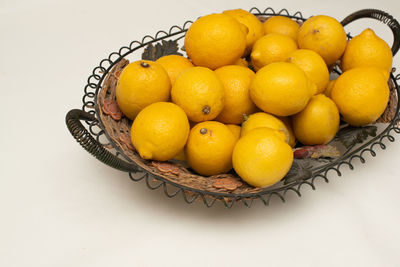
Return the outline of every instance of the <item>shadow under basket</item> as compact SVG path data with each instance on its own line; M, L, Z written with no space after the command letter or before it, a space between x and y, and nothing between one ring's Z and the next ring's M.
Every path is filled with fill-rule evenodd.
M163 42L172 40L176 42L182 41L188 28L192 22L188 21L182 27L174 26L168 31L159 31L154 37L146 36L140 41L135 41L119 50L100 62L99 66L94 69L84 90L83 103L83 108L71 110L66 117L66 123L70 132L82 147L105 164L122 171L128 172L131 179L135 181L144 180L150 189L162 188L168 197L172 197L182 194L184 200L189 203L199 200L209 207L218 201L228 208L233 206L238 201L249 207L258 199L267 206L273 196L285 201L285 196L290 190L299 196L301 187L306 184L315 189L314 182L318 177L328 182L327 174L331 170L341 176L340 168L345 164L352 170L354 158L365 163L363 154L367 152L375 157L375 146L385 149L384 139L394 142L393 133L400 133L398 126L399 118L399 87L397 83L400 79L400 75L395 76L393 70L389 78L390 97L388 105L384 113L375 124L360 128L342 126L342 130L332 142L340 153L340 157L319 159L311 158L294 160L291 171L279 183L267 188L255 188L242 181L234 172L207 177L196 174L185 163L177 161L160 162L142 159L135 150L130 140L131 121L122 115L117 106L115 96L115 91L119 74L128 63L127 57L143 51ZM347 17L341 22L343 26L360 18L370 18L379 20L389 26L393 33L394 39L392 50L394 56L400 47L400 27L398 22L390 15L382 11L370 9L366 9L355 12ZM291 15L286 9L276 12L270 7L262 11L253 7L250 11L262 21L269 17L278 15L288 17L300 23L306 20L299 11ZM331 68L332 73L341 74L340 68L336 65ZM348 143L342 141L343 136L352 142Z

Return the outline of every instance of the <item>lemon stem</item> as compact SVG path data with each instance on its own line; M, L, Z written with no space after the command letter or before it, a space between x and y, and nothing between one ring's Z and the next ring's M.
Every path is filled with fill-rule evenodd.
M140 65L145 68L148 68L150 65L149 64L145 62L141 62Z
M210 106L206 105L207 106L204 106L202 110L203 114L207 115L208 114L210 113L210 108L211 110Z
M246 114L241 115L243 116L243 122L247 121L249 118L250 117Z

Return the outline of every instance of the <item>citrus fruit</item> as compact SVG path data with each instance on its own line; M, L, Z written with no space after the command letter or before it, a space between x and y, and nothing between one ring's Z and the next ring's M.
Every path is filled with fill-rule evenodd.
M158 102L150 105L143 109L137 116L132 124L131 133L131 139L132 143L142 158L163 161L171 159L181 151L184 147L189 134L189 123L186 115L180 107L170 102Z
M186 52L189 57L192 61L194 65L206 67L213 69L226 65L232 64L242 56L246 47L246 27L230 16L223 14L211 14L199 18L190 26L186 34L184 43Z
M331 98L336 104L343 117L343 120L354 126L360 126L374 122L379 118L386 108L389 96L389 89L385 75L379 68L371 68L361 67L348 70L339 76L336 80L331 92Z
M224 88L221 82L213 71L207 68L201 67L192 67L181 73L176 80L172 88L171 93L172 101L181 107L185 112L191 121L197 122L214 119L222 110L224 106Z
M173 157L173 159L182 161L186 161L185 149L183 149L179 152Z
M249 132L254 129L264 127L270 128L279 131L283 134L283 138L282 138L285 142L289 142L290 137L288 129L282 121L273 115L262 112L258 112L253 114L252 114L243 122L242 127L241 136L244 136Z
M247 61L245 61L247 60L243 58L239 58L235 63L234 61L234 65L242 66L244 67L248 67L249 65Z
M303 70L294 64L286 62L275 62L264 67L257 72L250 87L250 96L257 107L268 113L280 116L287 116L292 115L300 111L305 107L311 96L314 92L315 88L306 76Z
M241 23L247 27L248 31L246 37L246 47L245 51L244 56L246 56L250 53L255 42L264 35L263 25L257 17L249 12L242 9L235 9L231 10L227 10L222 13L230 16L234 18L240 23Z
M323 93L324 94L328 97L331 97L331 92L334 85L336 81L336 79L334 80L329 81L329 82L326 88Z
M285 61L290 53L297 49L297 45L295 41L291 38L285 35L273 33L264 36L257 40L253 47L251 54L251 59L252 65L256 71L269 64L274 62Z
M306 20L300 28L298 36L298 42L299 48L309 49L318 53L325 61L327 65L335 63L342 55L345 49L347 41L347 37L343 27L336 19L325 15L317 15L319 16L314 16Z
M293 129L292 125L292 121L291 117L279 116L276 117L281 120L285 125L287 130L288 130L289 136L289 140L288 144L292 147L294 147L296 144L296 138Z
M263 25L264 33L266 34L275 33L285 35L291 38L295 41L297 42L297 38L299 29L300 27L298 23L291 19L287 17L281 16L272 16L265 21Z
M147 106L155 102L168 101L170 96L171 83L168 75L161 65L152 61L140 60L141 61L136 61L129 64L123 69L118 79L116 90L116 99L119 107L126 117L133 120L140 111Z
M373 30L369 29L365 29L362 33L356 36L348 42L348 44L342 58L341 65L343 71L358 67L375 67L380 68L390 73L392 66L392 53L391 49L387 43L376 35Z
M329 81L329 73L328 68L325 62L321 56L315 52L311 50L305 49L298 49L290 54L288 58L288 62L294 63L304 71L309 80L315 83L317 90L317 94L324 91Z
M171 85L173 85L178 75L184 70L188 68L193 67L193 64L186 58L182 56L178 55L168 55L162 57L155 61L158 63L165 69L170 79L171 83Z
M245 181L249 184L256 187L267 187L273 185L283 178L290 169L293 159L293 155L292 148L285 142L274 134L275 131L268 128L256 128L251 131L239 139L235 146L232 157L233 167L237 174Z
M319 145L327 143L333 139L339 128L340 118L338 109L333 101L329 98L322 94L313 96L303 111L296 114L292 117L293 127L296 136L299 141L305 145Z
M249 114L254 113L257 109L255 105L250 99L249 90L250 85L255 75L253 71L245 67L234 65L229 65L216 69L215 73L223 84L225 92L225 102L224 107L215 120L225 123L236 124L240 124L243 119L243 114Z
M232 167L232 151L237 140L229 128L220 122L212 121L207 121L199 123L191 129L186 147L186 155L189 166L201 175L209 176L228 172Z
M226 124L226 125L231 132L232 132L236 139L237 141L240 138L241 134L241 127L235 124Z

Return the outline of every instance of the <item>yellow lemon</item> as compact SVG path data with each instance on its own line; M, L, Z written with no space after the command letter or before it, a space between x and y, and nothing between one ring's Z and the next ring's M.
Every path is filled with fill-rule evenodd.
M305 109L296 114L292 118L294 131L297 138L300 142L306 145L319 145L328 143L334 138L339 128L340 118L338 109L333 101L329 98L322 94L319 94L312 97Z
M296 144L296 138L293 129L292 125L292 121L291 117L277 116L277 118L281 120L285 125L287 130L288 130L289 136L289 140L288 144L292 147L294 147Z
M226 125L228 128L233 134L237 141L240 137L241 135L241 127L239 125L233 124L226 124Z
M119 77L116 88L116 98L118 105L125 116L132 120L133 120L140 111L147 106L155 102L168 101L170 96L171 83L168 75L161 65L152 61L140 60L141 61L132 62L124 68Z
M223 66L232 64L242 56L246 47L246 33L245 27L232 17L224 14L211 14L199 18L190 26L186 34L184 43L186 52L189 57L195 65L200 66L207 67L214 70L215 69Z
M173 85L178 75L184 70L188 68L193 67L193 64L186 58L182 56L178 55L168 55L162 57L155 61L158 63L165 69L170 79L172 85Z
M381 70L382 69L361 67L348 70L339 76L336 80L331 92L331 98L336 104L343 117L343 120L354 126L362 126L374 122L379 118L386 108L389 96L389 89L386 77Z
M197 122L214 119L222 110L224 106L224 88L214 71L203 67L192 67L181 73L176 80L172 88L171 93L172 101L181 107L185 112L191 121Z
M185 149L183 149L179 152L173 157L173 159L182 161L186 161Z
M222 13L230 16L234 18L240 23L246 26L248 30L246 37L246 49L244 55L245 56L246 56L250 53L255 42L264 35L263 25L257 17L249 12L242 9L236 9L232 10L227 10Z
M250 99L249 90L250 85L255 75L253 71L245 67L234 65L229 65L216 69L215 73L223 84L225 91L225 102L224 107L215 120L225 123L236 124L240 124L243 119L243 114L253 114L257 109L255 105Z
M287 17L281 16L272 16L265 21L263 25L264 33L266 34L275 33L285 35L291 38L297 42L297 38L300 26L297 22Z
M262 112L257 112L247 117L247 119L243 122L242 127L241 136L244 136L249 132L254 129L264 127L271 128L271 129L279 131L279 133L282 137L283 140L288 143L290 139L290 135L288 130L284 123L279 119L273 115Z
M186 147L186 155L189 166L201 175L209 176L228 172L232 167L232 153L236 140L234 135L229 128L220 122L212 121L207 121L199 123L191 129Z
M325 61L328 66L336 62L342 55L346 47L347 41L347 37L343 26L334 18L324 15L317 15L319 16L314 16L306 20L300 28L298 36L298 42L299 48L309 49L318 53Z
M329 81L329 73L328 68L325 62L321 56L315 52L311 50L305 49L298 49L290 54L288 58L288 62L294 63L301 68L309 79L311 81L316 84L317 91L316 93L318 94L324 91Z
M306 76L303 70L294 64L286 62L278 62L269 64L258 71L250 87L250 96L257 107L268 113L280 116L289 116L301 111L307 104L311 96L314 92L315 88Z
M329 81L329 82L326 88L323 93L324 94L328 97L330 98L331 96L331 92L334 85L336 81L336 79L334 80Z
M392 53L391 49L387 43L376 35L372 29L366 29L360 34L356 36L348 42L348 44L342 58L341 65L343 71L358 67L375 67L380 68L390 73L392 66Z
M274 134L274 130L266 128L255 128L247 134L239 139L235 146L232 157L233 167L237 174L245 181L249 184L256 187L268 187L280 181L287 173L290 169L293 161L293 154L292 149L289 145Z
M172 103L166 102L158 102L150 105L143 109L134 120L131 130L131 139L132 143L142 158L163 161L169 160L182 150L185 144L189 134L189 122L187 117L183 110L178 106Z
M234 64L235 65L246 67L250 66L249 65L247 61L245 61L247 60L243 58L239 58Z
M285 35L272 33L266 35L261 38L254 44L253 49L251 53L251 59L252 65L256 71L269 64L274 62L285 61L290 53L297 49L297 45L295 41L291 38Z

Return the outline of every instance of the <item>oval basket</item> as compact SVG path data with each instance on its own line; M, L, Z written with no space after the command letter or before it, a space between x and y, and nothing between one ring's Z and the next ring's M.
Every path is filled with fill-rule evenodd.
M389 84L391 93L389 103L384 113L375 124L356 128L343 124L340 131L332 142L333 146L337 149L334 154L340 153L340 156L317 158L295 159L289 173L278 183L271 187L265 188L256 188L242 182L235 172L207 177L196 174L182 162L173 161L169 162L160 162L142 159L135 150L130 141L130 133L131 121L123 117L116 105L115 96L115 89L119 73L129 62L128 57L137 60L154 52L156 47L168 47L169 54L183 54L176 45L182 43L187 30L193 22L187 20L182 27L174 26L168 31L158 31L154 37L146 36L140 41L134 41L115 52L111 53L108 58L102 60L89 77L84 92L82 109L74 109L66 114L66 123L69 131L82 147L102 162L112 167L129 173L130 178L134 181L144 180L150 189L162 188L168 197L173 197L181 194L187 203L192 203L197 200L202 201L208 208L218 201L230 209L236 202L241 202L249 208L256 199L267 205L273 196L285 201L285 195L291 190L301 197L300 188L306 184L315 190L314 181L319 178L328 182L327 173L332 170L341 177L340 169L344 164L351 169L354 168L352 162L356 159L364 163L364 153L369 153L375 157L375 147L385 149L384 139L394 142L394 133L400 133L399 122L399 87L397 83L400 79L400 75L395 76L394 69L390 75ZM383 11L371 9L363 9L348 16L341 22L343 26L360 18L370 18L378 20L386 24L392 30L394 37L392 48L394 56L400 47L400 27L398 22L391 16ZM262 21L271 16L279 15L288 17L296 21L300 24L306 20L299 11L292 15L285 9L276 12L270 8L261 11L255 7L249 10ZM331 75L337 75L341 73L337 64L331 68Z

